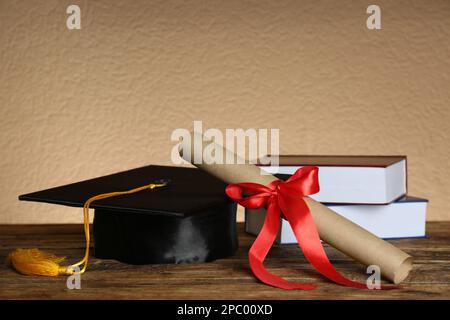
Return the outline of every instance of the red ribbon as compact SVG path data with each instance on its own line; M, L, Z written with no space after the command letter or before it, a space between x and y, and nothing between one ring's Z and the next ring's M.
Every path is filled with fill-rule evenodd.
M318 286L311 284L305 284L290 282L267 271L263 265L265 259L278 233L281 219L280 209L291 226L300 247L306 258L315 268L322 275L340 285L356 288L368 289L366 284L353 281L343 276L333 267L324 250L315 224L308 207L303 197L319 192L318 167L307 166L299 169L286 181L274 180L266 186L255 183L245 183L231 184L227 186L226 192L229 197L244 207L254 209L267 207L267 212L264 224L260 232L249 251L249 261L252 272L259 280L268 285L288 290L312 290ZM382 286L383 289L392 289L396 286ZM244 193L249 196L244 197Z

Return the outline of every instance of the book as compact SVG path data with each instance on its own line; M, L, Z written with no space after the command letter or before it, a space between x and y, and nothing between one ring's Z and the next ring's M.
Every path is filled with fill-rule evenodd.
M261 163L268 163L261 158L258 164L262 170L275 175L280 174L291 175L299 168L303 166L315 166L319 167L319 175L320 193L309 196L315 200L324 203L381 204L386 204L398 199L407 194L407 175L406 156L307 156L279 155L279 165L265 165Z
M425 237L426 211L428 200L421 198L406 196L387 205L336 204L326 204L330 209L379 237L387 239ZM246 232L256 235L258 234L264 222L265 214L265 209L246 209L245 214L245 226ZM297 243L296 239L288 221L282 218L280 230L276 240L277 244L288 244Z

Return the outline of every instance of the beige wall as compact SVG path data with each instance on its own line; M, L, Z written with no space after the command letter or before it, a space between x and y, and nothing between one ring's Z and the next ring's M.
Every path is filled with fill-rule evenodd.
M450 220L449 200L450 188L449 144L450 126L450 1L105 1L18 1L0 0L0 119L2 129L0 167L0 223L81 222L82 214L79 209L18 202L17 195L148 164L170 164L170 133L177 127L192 128L193 120L203 120L206 127L231 128L281 128L281 152L295 154L404 154L408 155L410 194L430 198L429 220ZM65 28L66 6L72 3L80 4L82 12L82 31L70 31ZM374 2L382 7L382 31L370 31L365 28L366 7Z

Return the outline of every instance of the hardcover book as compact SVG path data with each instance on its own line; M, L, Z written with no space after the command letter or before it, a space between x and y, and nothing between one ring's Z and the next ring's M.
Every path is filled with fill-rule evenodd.
M381 204L387 204L406 195L407 191L407 175L406 156L309 156L279 155L279 163L277 166L265 165L261 163L268 163L262 159L259 162L259 166L266 172L277 175L291 175L299 168L305 166L315 166L319 167L319 176L320 192L310 196L315 200L324 203Z
M425 237L426 211L428 200L415 197L406 196L388 205L376 205L326 204L330 209L379 237L385 239ZM265 209L246 209L245 216L245 227L247 232L251 234L258 234L264 222L265 214ZM298 243L289 224L286 220L282 219L279 233L276 240L278 244L287 244Z

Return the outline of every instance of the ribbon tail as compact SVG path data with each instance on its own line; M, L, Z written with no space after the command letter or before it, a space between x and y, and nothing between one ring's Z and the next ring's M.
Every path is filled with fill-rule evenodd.
M310 284L293 283L286 280L267 271L264 266L263 263L278 233L280 225L280 210L277 201L270 199L268 204L266 218L263 226L261 230L249 251L249 262L251 269L257 279L264 283L271 286L288 290L311 290L316 288L316 285Z
M302 198L279 195L279 203L283 213L286 217L292 228L298 242L300 248L309 262L314 266L317 271L330 280L338 284L349 287L364 289L369 289L367 284L362 283L351 280L345 277L336 270L329 260L323 247L314 221L308 206ZM381 286L381 289L395 289L399 286Z

